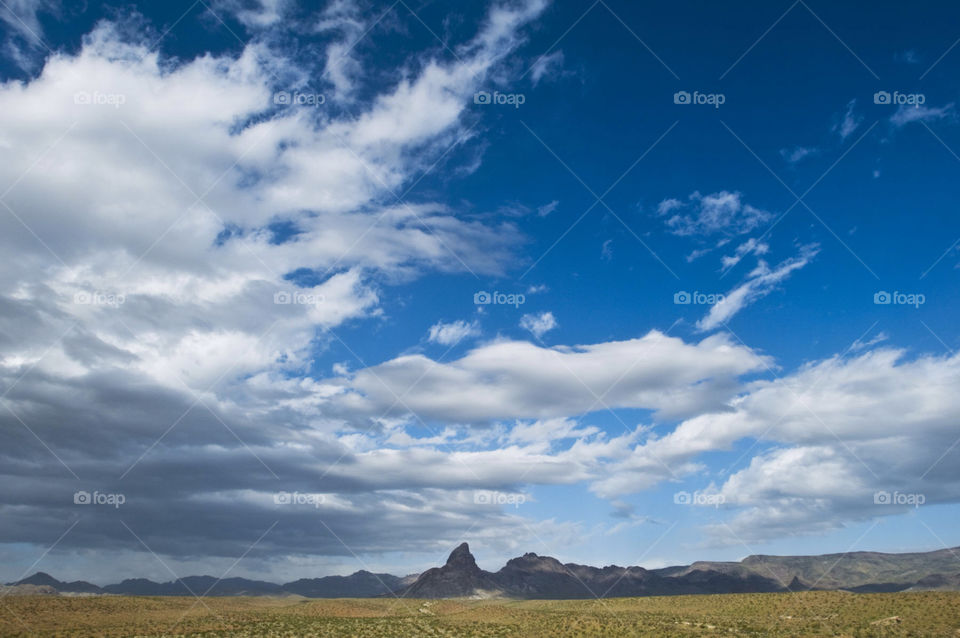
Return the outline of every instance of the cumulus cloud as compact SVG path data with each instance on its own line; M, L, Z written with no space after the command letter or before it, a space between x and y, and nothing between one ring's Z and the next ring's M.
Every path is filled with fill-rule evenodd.
M108 21L97 25L75 53L52 53L36 78L0 84L0 107L15 126L0 132L0 182L10 186L0 220L0 244L8 263L0 276L0 374L5 392L0 413L4 481L19 486L2 494L0 543L53 542L69 520L82 518L71 500L76 489L125 492L124 518L158 554L239 556L274 520L283 519L256 554L347 552L332 536L317 540L317 511L277 511L271 495L280 489L325 493L329 507L322 518L334 530L350 529L353 551L389 551L399 528L422 528L423 548L463 533L462 519L481 517L503 532L523 526L523 520L477 509L466 489L519 481L532 462L542 462L534 480L551 481L586 475L584 469L518 447L477 457L475 469L447 449L398 451L363 424L323 411L343 390L348 369L339 366L338 386L308 377L314 354L345 324L379 317L385 288L430 272L502 273L520 237L512 224L469 217L441 201L398 202L396 191L431 167L468 129L463 116L477 87L522 41L521 31L545 6L538 1L494 6L473 37L458 45L453 62L415 54L397 81L371 87L373 96L349 113L286 102L304 80L295 63L256 37L237 54L202 54L185 61L165 58ZM64 549L135 551L143 549L110 511L90 511L62 543ZM270 27L284 2L261 2L248 22ZM436 481L399 477L422 462L438 468ZM497 477L479 468L484 464L500 469Z
M428 334L428 340L431 342L451 346L456 344L467 338L477 336L481 333L478 321L468 322L462 320L458 320L450 323L439 322L430 327Z
M7 258L0 276L0 428L3 432L0 563L27 543L51 544L76 521L51 556L75 566L74 577L114 580L113 566L91 556L135 556L144 548L121 521L176 568L203 571L221 559L226 568L268 529L272 530L249 554L244 567L275 579L317 575L315 557L441 553L468 529L481 546L529 549L530 538L582 538L575 524L535 520L475 501L475 489L519 492L531 485L585 484L611 500L702 469L699 457L745 438L777 442L719 486L736 512L730 526L749 539L828 528L879 513L868 499L873 489L923 490L932 502L950 502L956 492L957 357L907 357L872 340L850 349L859 358L818 361L781 380L749 381L774 366L773 360L718 333L694 342L654 331L633 339L551 347L507 338L477 345L450 363L411 353L369 365L359 360L335 364L328 378L314 370L315 355L355 323L380 319L390 287L430 273L504 274L521 239L515 226L432 198L400 202L397 193L470 135L465 112L485 78L510 71L503 62L523 41L522 29L544 9L543 1L495 5L474 35L453 47L454 61L423 53L406 61L390 81L371 82L363 71L364 49L350 46L373 21L349 3L333 2L309 28L325 37L316 80L345 111L283 103L311 82L310 75L257 35L239 52L170 60L104 22L73 53L54 53L30 81L0 84L0 109L13 125L0 132L0 182L10 185L0 219L0 246ZM768 250L761 241L732 241L771 218L733 191L664 200L659 209L672 233L730 242L723 269ZM762 263L697 325L709 331L770 291L817 254L811 246L774 267ZM289 6L282 0L220 3L256 34L283 24ZM589 421L607 408L650 411L649 421L613 437ZM447 346L479 334L479 324L462 320L431 325L426 339ZM71 499L77 490L124 493L124 508L77 508ZM551 312L523 316L520 324L538 338L557 325ZM20 0L12 4L27 25L54 4ZM286 506L273 498L281 491L318 495L315 504ZM534 68L534 83L549 78L561 58ZM537 209L541 217L558 208L555 200ZM169 576L146 569L128 575Z
M520 322L520 326L534 335L539 340L543 335L557 327L558 323L552 313L547 311L537 314L527 314L523 315Z
M750 272L745 281L727 293L711 307L707 315L697 322L697 329L704 331L712 330L725 323L743 308L768 294L795 271L807 265L819 253L819 247L814 244L802 247L799 255L782 262L772 269L762 259L754 270Z
M740 376L765 369L770 362L750 349L732 344L724 335L713 335L697 343L688 343L653 330L642 338L586 345L546 347L523 341L500 340L477 347L450 363L432 360L420 354L405 355L355 372L351 379L327 379L322 384L341 389L329 402L341 413L368 417L393 416L451 423L485 423L506 419L540 419L566 417L609 408L638 408L659 411L663 416L689 414L723 405L736 390Z
M829 531L851 522L909 511L911 505L875 499L877 493L923 494L927 503L956 503L960 485L956 423L960 415L960 403L954 390L960 379L960 355L908 357L901 350L880 348L849 358L834 357L809 364L794 373L779 379L754 382L724 410L687 419L666 436L649 439L611 469L609 477L595 484L594 489L608 497L702 470L695 461L701 454L730 449L733 444L746 438L762 442L768 450L751 458L747 467L732 473L718 489L734 516L727 522L708 528L719 541L735 544L767 540L788 535Z

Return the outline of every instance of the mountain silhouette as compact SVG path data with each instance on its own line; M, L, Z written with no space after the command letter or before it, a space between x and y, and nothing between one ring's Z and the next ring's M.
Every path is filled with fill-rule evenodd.
M451 551L445 565L406 577L360 570L350 575L303 579L281 584L241 578L218 579L211 576L193 576L161 583L137 577L102 587L83 580L63 582L42 571L1 588L7 594L27 593L104 594L152 596L273 596L296 595L312 598L400 596L410 598L502 597L538 599L570 599L661 595L803 591L815 589L860 592L885 592L935 590L960 590L960 560L957 548L931 552L892 554L876 552L856 552L810 556L750 556L739 562L698 561L691 564L650 570L637 566L592 566L561 562L556 558L529 553L509 560L498 572L488 572L480 568L465 541Z
M452 551L445 565L439 568L432 568L421 574L414 583L402 591L403 597L420 598L477 597L490 597L504 594L491 574L480 569L469 549L468 543L464 542Z

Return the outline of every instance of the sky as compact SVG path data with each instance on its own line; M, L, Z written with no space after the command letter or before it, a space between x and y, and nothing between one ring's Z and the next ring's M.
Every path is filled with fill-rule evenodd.
M406 574L437 565L463 540L487 570L529 550L570 562L655 567L766 554L933 550L960 545L960 363L957 325L960 225L955 206L960 170L958 7L943 3L764 2L756 3L509 0L489 3L212 0L157 3L0 1L0 248L0 581L39 571L104 584L138 576L164 581L198 573L285 581L365 570Z

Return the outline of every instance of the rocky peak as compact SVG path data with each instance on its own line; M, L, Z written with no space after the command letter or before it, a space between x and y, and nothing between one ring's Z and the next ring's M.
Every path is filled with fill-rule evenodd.
M520 557L510 559L501 571L522 570L551 571L555 571L560 572L565 571L565 567L557 559L547 556L540 556L534 553L527 553Z
M480 571L474 557L470 552L468 543L464 542L452 551L447 560L446 566L453 568Z
M419 576L415 582L402 592L404 596L414 598L479 597L487 597L500 594L500 589L492 574L481 570L469 550L468 544L464 542L452 551L444 567L430 569Z

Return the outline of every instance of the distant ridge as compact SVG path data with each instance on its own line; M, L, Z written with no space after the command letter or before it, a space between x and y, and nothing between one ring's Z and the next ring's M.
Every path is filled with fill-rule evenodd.
M102 588L85 581L61 582L43 571L0 588L3 595L36 594L130 595L137 596L273 596L296 595L313 598L400 596L409 598L502 597L540 599L565 599L690 594L749 593L840 589L860 593L935 590L960 590L960 548L917 553L854 552L813 556L750 556L739 562L698 561L691 564L650 570L635 566L597 567L561 562L555 558L529 553L510 560L497 573L481 570L465 541L454 549L443 566L431 568L421 574L403 577L360 570L350 575L296 580L283 585L241 578L217 579L211 576L193 576L163 583L142 579L129 579Z

